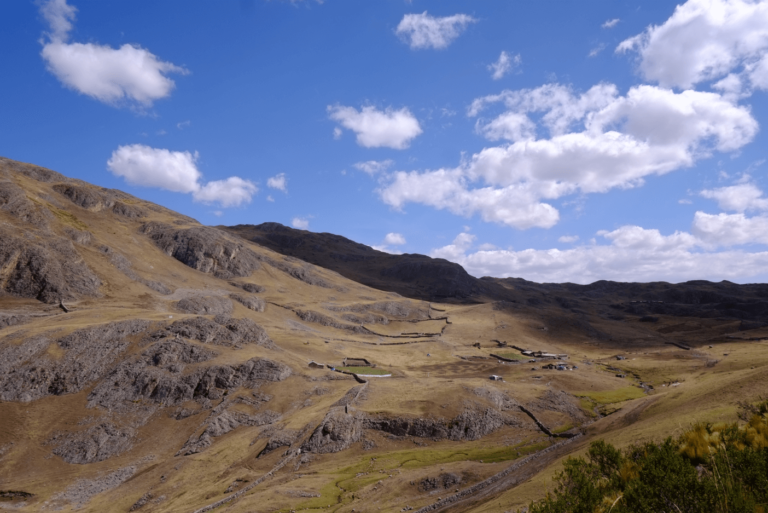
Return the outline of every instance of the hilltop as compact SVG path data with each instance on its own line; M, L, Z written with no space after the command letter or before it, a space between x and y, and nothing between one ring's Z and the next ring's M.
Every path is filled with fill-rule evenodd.
M34 165L0 158L0 510L203 511L220 503L225 511L366 511L441 510L506 511L540 497L559 458L582 450L598 436L618 446L677 430L701 418L731 418L737 402L768 392L764 286L698 282L683 284L537 284L513 279L473 278L457 264L416 255L378 255L339 236L333 247L327 234L283 233L301 239L293 255L247 228L218 229L126 193L89 184ZM568 355L561 371L548 369L549 360L533 361L521 349ZM311 260L311 245L324 247L322 259L345 264L324 267Z

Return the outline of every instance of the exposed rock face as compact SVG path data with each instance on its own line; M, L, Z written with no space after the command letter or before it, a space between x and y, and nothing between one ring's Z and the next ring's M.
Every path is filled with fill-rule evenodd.
M466 410L456 417L450 424L449 438L453 440L476 440L485 436L502 427L505 423L505 417L496 410L491 408L479 411L477 410Z
M19 173L35 180L42 182L65 182L70 180L63 175L54 171L42 167L11 160L6 158L0 157L0 170Z
M360 331L360 327L358 326L341 323L337 320L329 316L310 310L296 310L295 312L302 321L316 323L325 326L333 327L339 329L348 330L356 332Z
M371 416L357 411L345 412L345 407L333 407L313 433L309 440L302 446L302 450L320 453L333 453L347 449L351 444L361 439L364 428L385 432L397 436L411 436L423 438L461 440L476 440L502 427L508 421L502 414L491 408L483 410L466 410L451 421L440 419L397 417L392 418Z
M59 456L68 463L75 464L84 464L102 461L126 451L131 448L131 441L134 435L134 430L130 428L119 428L110 422L102 422L83 431L70 433L57 433L47 442L55 446L53 453Z
M178 453L185 455L195 454L200 452L212 444L212 438L221 436L241 426L260 426L273 423L280 418L280 415L271 411L250 415L241 412L225 411L211 419L206 429L199 437L190 439Z
M359 440L363 434L363 415L356 413L350 414L345 412L344 408L333 408L325 417L322 423L314 432L308 441L302 446L302 450L318 453L335 453L346 449L353 443Z
M200 315L231 315L233 308L232 302L226 298L215 296L210 296L206 297L196 297L183 299L175 305L178 310L183 312Z
M452 473L443 473L438 476L426 478L419 482L419 491L426 492L438 489L446 489L454 488L461 483L462 479L459 475Z
M250 283L244 283L230 282L230 285L241 288L247 292L254 293L260 293L265 291L264 287L256 284Z
M204 362L216 355L213 351L178 340L165 340L155 344L140 355L125 360L94 388L88 398L89 406L99 406L120 411L135 401L143 401L162 406L178 406L187 401L195 399L201 400L221 398L222 391L232 390L241 386L255 387L260 381L281 381L291 375L291 369L283 364L265 359L253 358L239 365L196 366L188 372L184 372L187 364Z
M107 207L114 205L114 201L106 198L101 194L95 191L92 187L88 187L71 184L58 184L53 186L53 190L64 196L76 205L88 210L95 211L99 211Z
M325 306L329 310L339 312L348 312L361 313L378 312L388 316L399 317L407 317L412 316L418 319L429 319L429 308L420 308L416 306L410 301L381 301L372 303L359 303L351 305L339 306L331 305Z
M34 298L47 303L55 303L62 299L67 300L81 296L96 296L101 282L85 263L69 240L48 234L44 240L31 236L20 235L17 231L2 227L0 231L0 290L19 297Z
M283 429L272 435L269 439L265 448L261 451L257 457L260 457L273 451L281 447L289 446L294 443L299 435L299 430Z
M255 296L244 296L236 294L231 294L230 298L244 305L245 307L258 312L264 312L265 306L265 301Z
M23 222L31 224L38 227L43 227L47 226L47 221L51 216L50 212L46 209L41 209L28 199L23 189L11 182L0 182L0 210L4 211Z
M140 231L147 236L163 251L177 260L192 268L205 273L212 273L217 276L225 279L233 277L245 277L249 275L260 267L258 256L243 244L232 240L225 232L214 228L206 227L196 227L185 229L180 229L160 222L150 222L143 225Z
M0 314L0 329L24 323L29 321L33 317L26 315L8 315Z
M139 207L118 201L113 206L112 210L115 214L131 219L135 219L145 217L147 215L145 210Z
M444 419L432 419L400 417L391 418L379 417L370 417L365 420L365 428L384 432L392 434L396 436L413 436L425 438L435 438L440 439L447 438L449 434L447 423Z
M175 335L208 344L239 347L245 344L254 344L272 348L276 347L264 329L250 319L234 319L219 317L212 321L204 317L195 317L176 321L162 331L152 335L156 338Z
M54 342L43 336L30 338L17 345L5 340L0 349L0 399L8 401L29 401L50 395L59 395L77 392L103 376L118 356L128 347L131 338L144 332L151 324L146 320L130 320L90 327L76 331ZM63 356L54 359L46 351L53 343L63 352Z

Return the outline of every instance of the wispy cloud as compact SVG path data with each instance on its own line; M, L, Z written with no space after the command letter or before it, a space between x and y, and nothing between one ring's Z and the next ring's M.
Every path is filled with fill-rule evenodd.
M395 33L413 49L439 49L446 48L466 29L469 24L477 22L474 17L464 14L460 14L444 17L435 17L428 15L426 11L420 14L406 14L400 22Z

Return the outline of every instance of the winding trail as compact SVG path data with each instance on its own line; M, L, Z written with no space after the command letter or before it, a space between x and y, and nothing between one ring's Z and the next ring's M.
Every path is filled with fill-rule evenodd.
M579 434L571 438L557 443L543 450L528 456L514 463L502 471L468 488L415 511L415 513L431 513L456 508L464 509L479 502L488 497L501 492L528 479L542 470L557 459L573 450L567 446L583 435Z

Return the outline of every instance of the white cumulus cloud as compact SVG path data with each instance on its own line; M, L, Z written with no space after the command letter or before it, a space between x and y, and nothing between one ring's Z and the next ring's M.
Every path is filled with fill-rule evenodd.
M203 175L198 169L196 163L199 157L198 153L182 152L156 148L138 144L117 147L106 164L113 174L123 177L129 184L147 187L156 187L175 192L191 193L200 189L199 181Z
M211 181L199 186L198 190L193 192L193 198L197 201L208 204L217 203L225 208L238 206L249 203L258 190L255 184L247 180L234 176L223 180Z
M749 210L768 210L768 198L763 197L763 192L758 187L751 183L744 183L736 185L701 191L701 196L715 200L721 209L729 211L743 212Z
M394 162L388 159L383 161L376 161L372 160L370 161L360 162L353 164L353 167L368 174L372 176L376 174L387 170Z
M309 228L309 221L307 218L295 217L292 220L292 226L297 229L306 230Z
M604 22L601 26L603 28L611 28L615 26L620 22L620 18L613 18L615 19L610 19Z
M271 188L280 190L287 193L287 179L285 173L280 173L272 177L268 178L267 182L267 186Z
M460 264L473 276L519 277L538 282L571 282L585 284L599 280L634 281L644 282L660 280L678 282L694 279L724 280L740 280L767 275L768 252L750 252L742 250L730 250L714 252L701 250L707 243L689 233L681 232L665 235L654 229L646 229L636 226L624 226L616 230L598 232L599 242L570 249L481 250L470 253L470 246L462 241L431 251L430 256L445 258Z
M730 214L722 213L714 215L696 211L691 232L706 244L716 247L725 247L746 244L768 244L768 217L763 216L747 217L744 213Z
M406 244L406 240L404 236L399 233L392 232L385 235L384 243L388 245L402 245Z
M387 147L395 149L405 149L409 147L411 140L421 134L422 130L417 119L406 107L398 110L390 108L381 111L372 106L364 106L359 111L353 107L337 105L327 107L330 119L338 122L345 128L351 130L356 133L357 143L361 146L369 148L376 147Z
M92 43L69 42L69 36L75 16L76 9L64 0L50 0L41 6L41 12L49 25L48 40L43 46L41 54L47 65L49 71L67 87L105 103L115 105L128 104L144 108L150 107L154 101L169 96L175 85L174 81L166 76L172 73L187 74L186 69L160 59L149 51L138 46L126 44L116 49L109 46Z
M579 240L580 237L577 235L573 235L575 236L562 236L558 238L558 241L562 243L573 243Z
M622 42L617 48L617 52L636 51L639 55L639 70L646 79L658 81L662 86L688 88L701 82L725 77L734 71L752 82L753 87L768 87L764 74L768 65L766 54L768 44L768 2L748 0L690 0L677 6L672 16L662 24L649 26L644 32ZM736 83L732 79L729 84L732 91Z
M400 22L395 33L413 49L423 49L428 48L439 49L447 47L466 29L468 25L478 21L470 15L460 14L444 17L435 17L428 15L426 11L420 14L406 14Z
M477 116L493 105L501 104L507 109L491 120L478 119L476 130L493 142L504 138L509 143L488 147L466 159L457 168L391 173L379 190L382 201L399 210L411 201L467 216L480 214L483 220L522 229L533 227L549 228L559 221L558 210L548 202L573 193L594 193L642 185L645 176L659 175L690 166L715 152L732 152L749 143L757 133L758 125L747 107L736 105L717 93L688 90L678 93L668 89L648 85L634 86L622 97L613 84L600 84L581 94L574 94L570 88L557 84L549 84L538 88L505 92L475 100L468 109L469 116Z
M497 81L510 72L515 67L519 66L522 61L521 56L518 54L512 56L505 51L502 51L497 61L487 67L492 73L492 78Z
M250 202L252 197L259 190L254 183L235 176L222 180L201 183L202 174L197 167L198 153L183 152L151 147L139 144L119 146L112 154L107 163L108 169L117 176L123 177L129 184L145 187L154 187L181 193L191 193L195 201L206 203L217 203L223 207L235 207Z

